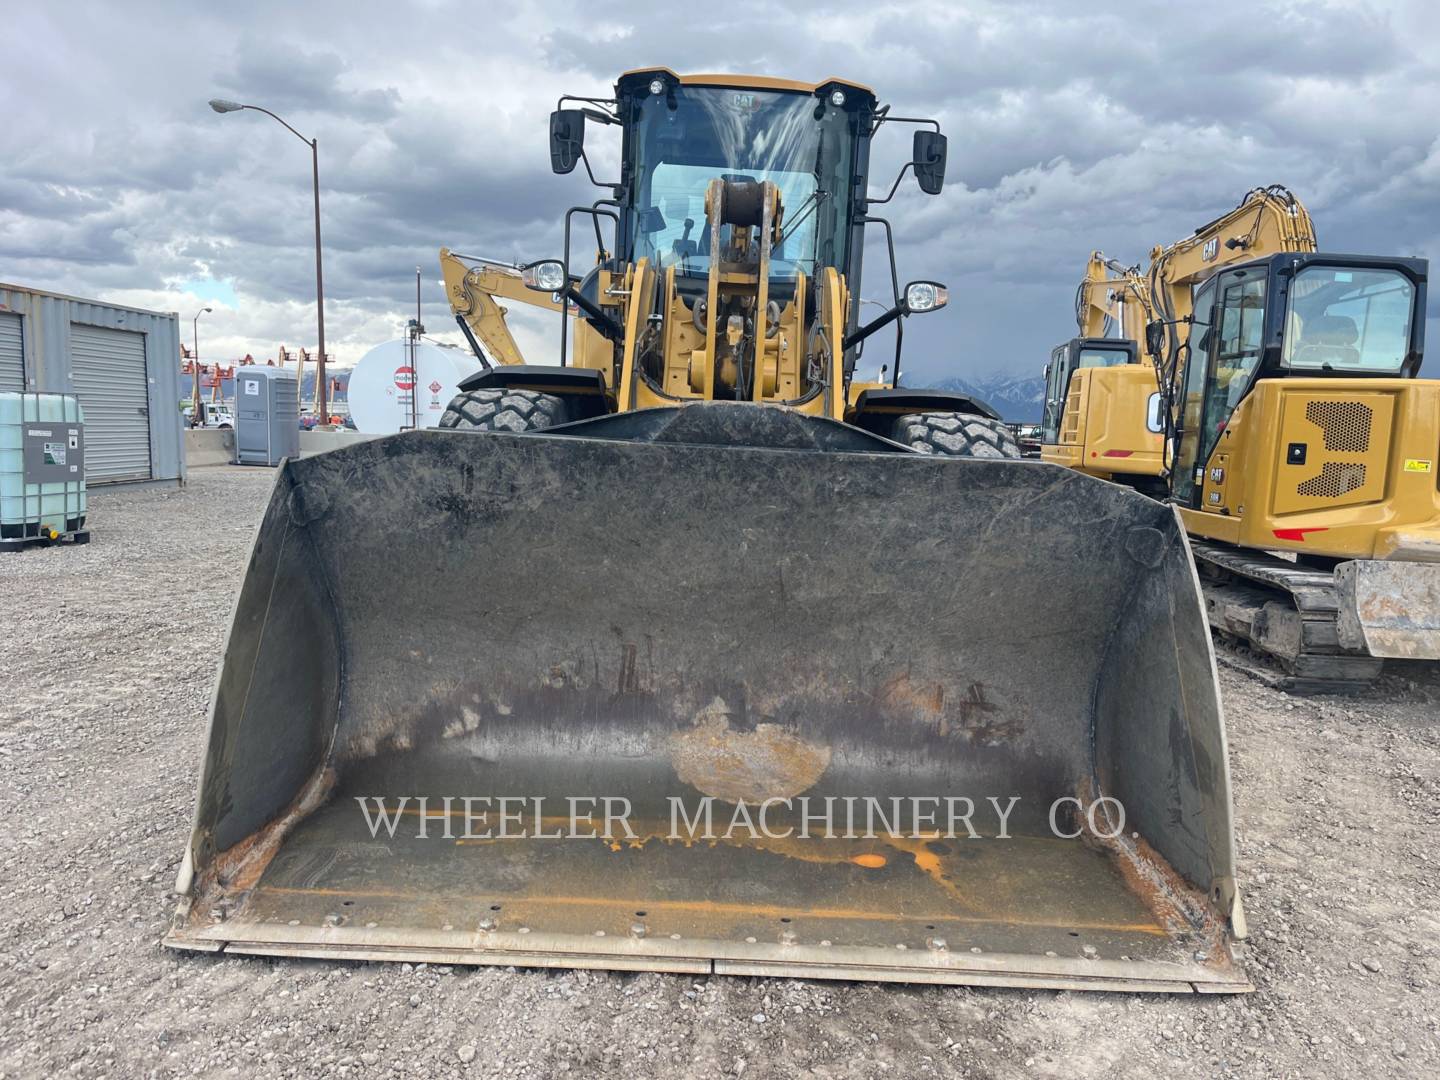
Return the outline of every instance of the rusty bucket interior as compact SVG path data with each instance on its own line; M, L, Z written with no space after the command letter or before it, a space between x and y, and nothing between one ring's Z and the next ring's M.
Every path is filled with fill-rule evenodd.
M235 953L1126 990L1242 992L1225 742L1209 636L1185 540L1172 511L1131 492L1044 463L572 437L425 431L400 434L284 465L257 535L224 657L170 946Z

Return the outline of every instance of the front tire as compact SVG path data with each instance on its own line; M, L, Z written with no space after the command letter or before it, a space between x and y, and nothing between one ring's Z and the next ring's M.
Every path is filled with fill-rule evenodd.
M572 419L570 403L560 396L524 390L482 389L459 394L453 398L439 422L438 427L465 430L520 432L540 430L568 422Z
M1022 455L1018 442L1008 427L1002 422L973 414L949 412L905 414L896 418L889 437L922 453L945 456L1005 459L1020 459Z

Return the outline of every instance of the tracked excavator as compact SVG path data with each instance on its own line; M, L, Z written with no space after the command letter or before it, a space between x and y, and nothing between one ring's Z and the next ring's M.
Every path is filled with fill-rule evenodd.
M517 268L480 260L444 261L450 300L489 366L463 387L441 429L402 433L283 465L258 533L225 650L170 946L227 953L1124 990L1231 992L1249 988L1235 952L1245 929L1234 874L1226 750L1211 645L1184 533L1173 510L1135 492L1051 465L1016 460L982 403L898 382L855 377L865 342L946 299L938 282L899 283L890 258L888 309L864 322L859 302L864 236L890 232L879 212L908 172L928 194L941 190L946 145L936 123L897 117L860 84L717 75L682 76L662 67L624 74L609 98L562 99L549 124L552 168L564 174L584 162L587 129L620 136L619 179L565 217L598 226L595 255L572 274L569 254ZM554 364L524 363L485 304L515 298L516 280L552 304L565 342ZM920 128L889 196L869 194L870 143L900 125Z
M1093 253L1077 295L1078 337L1054 350L1048 369L1043 459L1137 488L1177 506L1191 537L1211 625L1241 648L1226 654L1229 661L1281 686L1310 692L1351 691L1372 684L1386 659L1440 660L1440 382L1420 379L1428 266L1422 259L1320 253L1309 213L1291 191L1274 186L1253 191L1234 209L1173 246L1153 249L1148 273Z

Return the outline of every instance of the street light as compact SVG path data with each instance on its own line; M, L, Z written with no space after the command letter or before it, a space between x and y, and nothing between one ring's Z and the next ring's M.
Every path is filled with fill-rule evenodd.
M201 314L214 311L212 307L203 307L194 317L192 321L192 345L193 349L192 364L193 387L192 396L192 427L200 421L200 366L198 344L198 320Z
M318 165L318 139L307 139L276 114L262 107L221 99L213 99L208 103L214 111L221 114L246 110L257 111L271 117L311 148L312 154L317 308L318 354L317 368L316 409L322 423L329 422L323 301L323 272L322 268ZM304 394L301 386L299 393Z

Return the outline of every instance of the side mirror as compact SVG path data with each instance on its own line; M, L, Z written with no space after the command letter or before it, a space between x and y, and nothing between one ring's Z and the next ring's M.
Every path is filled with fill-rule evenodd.
M906 314L923 313L940 309L948 304L948 289L940 283L931 281L914 281L905 285L903 306Z
M550 113L550 151L553 173L566 175L572 171L579 160L583 149L585 116L582 109L561 109Z
M1165 329L1164 323L1160 321L1154 321L1147 324L1145 329L1146 341L1146 352L1153 357L1160 357L1164 345Z
M907 284L899 304L844 337L843 348L848 351L882 328L903 317L913 314L937 310L948 303L948 290L943 284L931 281L915 281Z
M544 260L522 266L521 274L524 285L530 289L554 294L564 292L567 284L564 266L559 260Z
M927 130L919 130L914 133L912 158L916 177L920 187L926 194L935 195L941 191L944 182L947 152L947 139L942 133Z
M1147 418L1146 422L1147 430L1151 433L1163 433L1164 429L1163 410L1163 400L1161 394L1157 392L1150 395L1147 404Z

